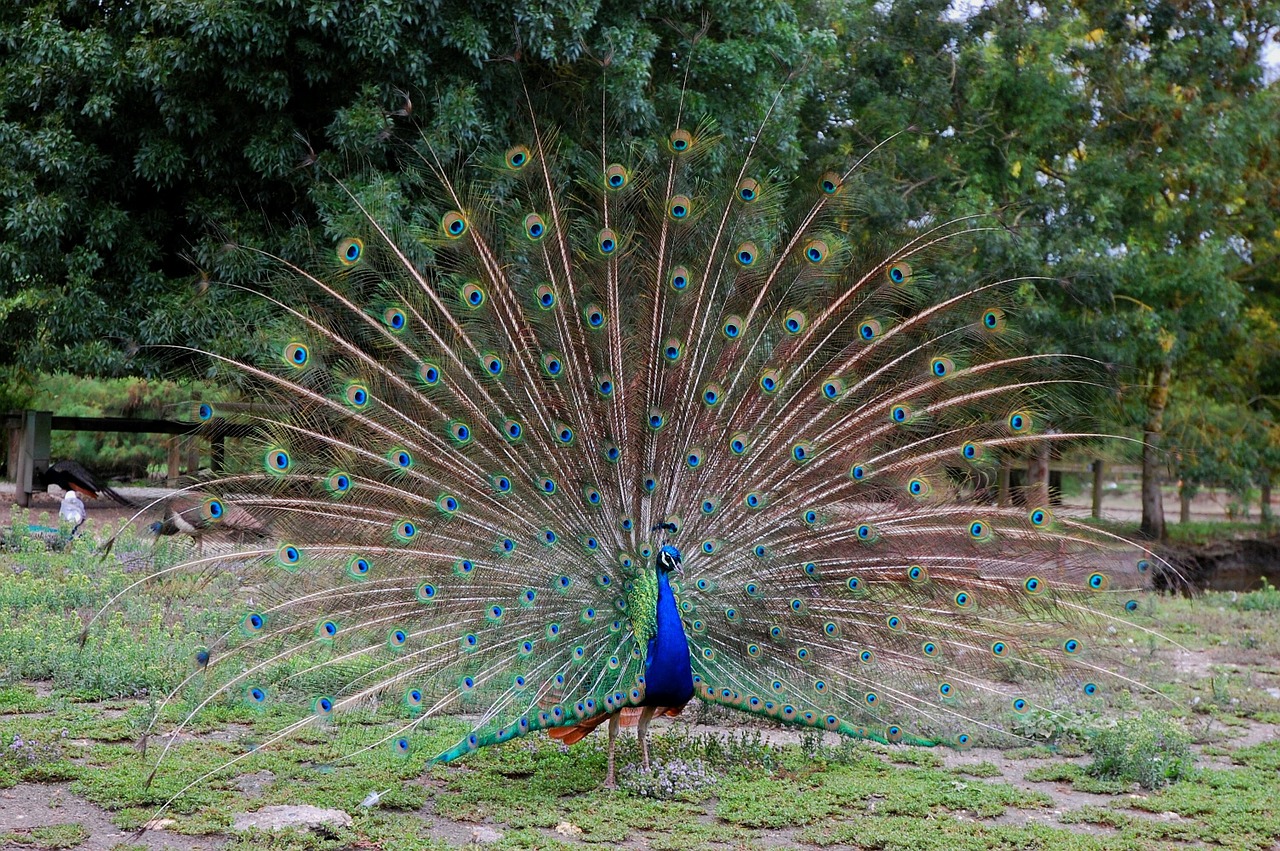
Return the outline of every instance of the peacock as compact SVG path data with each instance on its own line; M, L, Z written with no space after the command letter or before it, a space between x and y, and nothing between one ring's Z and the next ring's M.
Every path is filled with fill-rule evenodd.
M219 513L217 517L209 516L204 499L187 492L182 492L161 501L162 518L150 524L149 529L157 538L183 535L191 538L198 553L203 554L205 534L215 533L219 536L242 540L255 539L259 540L269 537L268 531L257 518L237 506L228 504L225 511Z
M425 754L424 720L450 714L466 720L470 731L432 759L448 763L482 748L543 732L570 744L607 725L607 786L614 785L618 728L635 724L647 769L647 729L654 716L676 714L694 699L783 724L878 742L960 748L1014 734L1019 717L1097 699L1108 688L1134 685L1104 639L1107 627L1134 619L1157 560L1140 546L1040 505L997 507L985 486L994 465L1052 442L1098 437L1061 431L1057 403L1100 379L1083 359L1026 353L1018 344L1014 293L1030 279L957 282L929 262L986 225L979 220L929 221L898 242L856 233L863 177L857 162L790 184L767 166L759 138L734 157L712 123L682 117L656 139L615 146L581 143L530 120L523 136L457 163L422 143L415 196L397 209L333 179L350 212L351 230L305 263L259 253L279 274L264 295L279 320L261 331L264 355L254 362L207 354L263 405L248 415L196 403L200 421L235 418L254 427L230 473L190 489L201 528L245 516L270 535L157 573L239 568L242 589L233 623L197 653L192 672L156 713L183 697L179 730L210 704L297 705L299 717L260 746L282 743L303 727L375 705L396 707L400 723L368 735L367 747Z

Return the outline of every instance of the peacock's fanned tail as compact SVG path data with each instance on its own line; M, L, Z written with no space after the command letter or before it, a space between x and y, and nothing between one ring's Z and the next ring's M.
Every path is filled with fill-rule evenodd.
M1041 507L996 509L979 486L995 458L1069 436L1045 431L1053 400L1091 377L1065 359L1021 355L1010 343L1005 301L1015 281L986 281L962 289L917 270L972 223L939 224L886 253L850 236L856 173L821 174L797 209L748 153L739 170L717 178L709 167L718 139L707 126L676 130L655 146L588 154L540 130L462 178L427 153L411 225L349 197L362 225L310 267L277 263L290 283L275 290L280 320L270 360L253 365L218 359L258 392L271 414L243 414L260 436L247 442L254 469L201 488L204 518L212 529L233 510L270 534L239 549L246 599L235 627L212 642L186 684L192 714L214 701L297 702L324 719L377 700L402 703L404 724L368 745L411 751L422 719L447 712L474 718L473 732L439 758L638 705L645 698L644 660L656 599L654 548L670 541L685 553L676 588L700 699L790 723L883 741L964 746L1029 710L1087 698L1123 676L1096 644L1111 619L1125 619L1150 558L1131 545ZM178 569L226 562L219 554Z

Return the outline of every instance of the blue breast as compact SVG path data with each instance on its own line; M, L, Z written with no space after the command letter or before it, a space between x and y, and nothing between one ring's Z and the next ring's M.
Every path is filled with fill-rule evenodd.
M659 594L656 617L657 625L656 634L649 641L646 663L646 690L642 705L673 707L681 706L691 699L694 692L688 644L666 571L659 571Z

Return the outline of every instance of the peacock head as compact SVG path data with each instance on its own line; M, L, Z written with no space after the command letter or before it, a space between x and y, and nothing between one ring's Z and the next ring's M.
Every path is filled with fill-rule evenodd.
M665 573L674 572L682 572L682 557L678 549L673 546L668 544L661 547L658 552L657 562L658 570Z

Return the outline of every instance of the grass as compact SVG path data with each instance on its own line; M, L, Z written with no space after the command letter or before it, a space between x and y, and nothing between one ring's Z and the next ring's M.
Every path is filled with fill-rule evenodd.
M35 827L23 830L0 833L0 842L9 843L20 848L47 849L67 849L74 848L86 841L90 836L89 832L83 825L76 823L63 824Z
M0 787L44 801L53 784L66 784L61 796L105 815L121 830L137 829L171 798L169 830L255 851L364 848L409 851L463 846L481 824L501 833L493 848L577 848L628 843L663 849L857 846L878 849L1145 849L1205 845L1231 849L1268 849L1280 842L1280 747L1260 725L1280 723L1280 647L1277 590L1145 601L1155 624L1178 645L1122 630L1113 640L1135 658L1155 693L1117 708L1120 718L1081 713L1026 717L1024 733L1036 746L958 756L948 751L884 747L809 735L789 744L772 744L759 724L716 736L676 724L655 736L651 749L672 783L647 785L624 768L621 791L603 791L604 737L598 734L567 750L539 735L480 752L449 766L427 766L425 751L400 760L379 749L341 759L391 722L391 714L371 710L337 725L310 727L287 749L253 749L292 719L282 711L258 713L239 706L210 706L169 753L163 770L149 784L150 764L133 747L162 694L181 680L201 636L217 626L218 580L158 582L137 595L99 632L103 643L90 654L76 644L85 613L138 579L145 543L124 537L113 559L100 560L85 543L62 555L27 547L17 534L16 549L0 559ZM353 816L353 826L332 831L232 834L233 813L293 802L339 808ZM71 817L63 824L25 829L0 824L0 846L33 849L78 847L91 836L84 824ZM432 742L451 744L466 726L442 717L426 726ZM621 740L620 766L638 762L635 740ZM236 757L245 757L241 770L200 777ZM361 800L371 791L387 790L377 808L361 808ZM733 716L708 711L705 718L722 724ZM1166 759L1185 748L1187 759Z

